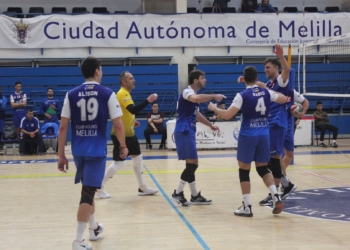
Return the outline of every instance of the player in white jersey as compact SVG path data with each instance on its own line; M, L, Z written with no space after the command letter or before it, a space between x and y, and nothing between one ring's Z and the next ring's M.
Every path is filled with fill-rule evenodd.
M69 123L71 120L72 139L71 141L73 158L77 169L75 179L76 184L82 182L82 187L81 198L77 216L77 232L72 248L74 250L90 250L93 248L83 240L86 227L89 222L89 239L93 241L98 239L99 234L103 232L104 226L96 222L94 217L95 207L94 199L95 191L101 187L105 169L107 152L107 141L106 132L107 122L110 117L117 136L120 143L120 155L125 158L128 154L128 149L126 148L124 127L121 120L122 112L114 93L111 89L101 86L102 70L100 63L96 58L88 57L83 62L81 66L81 70L86 82L68 92L65 98L61 116L61 121L58 140L58 170L66 173L68 169L68 161L64 152L68 130Z
M257 85L257 70L252 66L244 68L244 77L246 84L246 89L236 95L230 107L226 110L219 109L215 104L210 103L208 108L220 116L227 120L233 117L241 108L243 119L238 140L237 157L239 168L239 176L243 198L243 205L233 213L238 216L251 217L253 216L250 199L250 179L249 175L252 161L255 161L256 169L258 173L271 193L274 201L273 214L277 214L281 213L283 206L282 201L278 193L274 182L274 178L268 168L268 164L270 156L269 125L268 118L270 106L270 102L277 102L281 104L287 102L287 97L281 94Z

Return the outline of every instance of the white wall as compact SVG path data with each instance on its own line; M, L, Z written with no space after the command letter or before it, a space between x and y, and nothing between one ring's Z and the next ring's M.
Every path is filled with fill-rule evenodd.
M337 6L341 9L341 4L343 0L296 0L292 1L288 0L270 0L270 2L274 7L278 7L279 10L283 10L284 7L297 7L299 11L303 11L303 2L305 2L305 6L308 7L314 7L314 6L318 7L319 12L320 11L324 11L325 7L330 6ZM205 7L210 7L212 6L213 0L201 0L201 1L200 5L198 0L188 0L188 7L196 7L197 9ZM241 12L241 0L231 0L228 4L229 7L235 7L237 11ZM262 1L258 0L258 3Z

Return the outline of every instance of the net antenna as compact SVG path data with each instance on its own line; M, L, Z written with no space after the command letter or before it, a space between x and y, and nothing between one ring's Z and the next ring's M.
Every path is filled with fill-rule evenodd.
M350 33L349 33L338 36L336 36L300 45L298 52L298 91L306 96L337 97L350 97Z

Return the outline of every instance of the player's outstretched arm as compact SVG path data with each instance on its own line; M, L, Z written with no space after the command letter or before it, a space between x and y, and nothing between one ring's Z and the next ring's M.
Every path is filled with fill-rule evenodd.
M136 105L132 104L128 105L126 108L130 113L135 115L144 109L148 104L153 102L157 100L157 94L151 94L147 99L140 104Z
M211 102L210 102L208 106L208 109L212 111L224 119L227 120L231 119L234 116L239 112L239 109L237 107L231 106L226 110L218 108L217 105Z
M219 102L223 99L227 97L221 94L192 94L194 95L190 95L188 99L190 102L197 103L209 102L210 101L215 100Z
M58 143L58 170L66 173L69 167L68 166L68 161L65 155L65 150L64 152L65 147L68 130L69 123L70 119L65 117L61 117L61 121L59 130Z
M284 83L285 82L289 79L289 77L290 69L288 65L288 63L284 56L283 49L283 47L281 45L277 44L275 46L275 50L272 50L273 54L274 52L280 60L283 70L281 74Z

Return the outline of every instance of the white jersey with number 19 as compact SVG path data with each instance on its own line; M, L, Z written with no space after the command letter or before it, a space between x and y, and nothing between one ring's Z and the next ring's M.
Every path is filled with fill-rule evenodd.
M73 156L84 156L99 157L107 155L107 135L106 137L107 122L109 118L114 119L123 115L119 103L116 98L115 93L110 89L100 85L96 82L85 82L85 83L69 91L65 98L61 116L71 119L71 124L72 136L71 140L72 144L72 152Z

